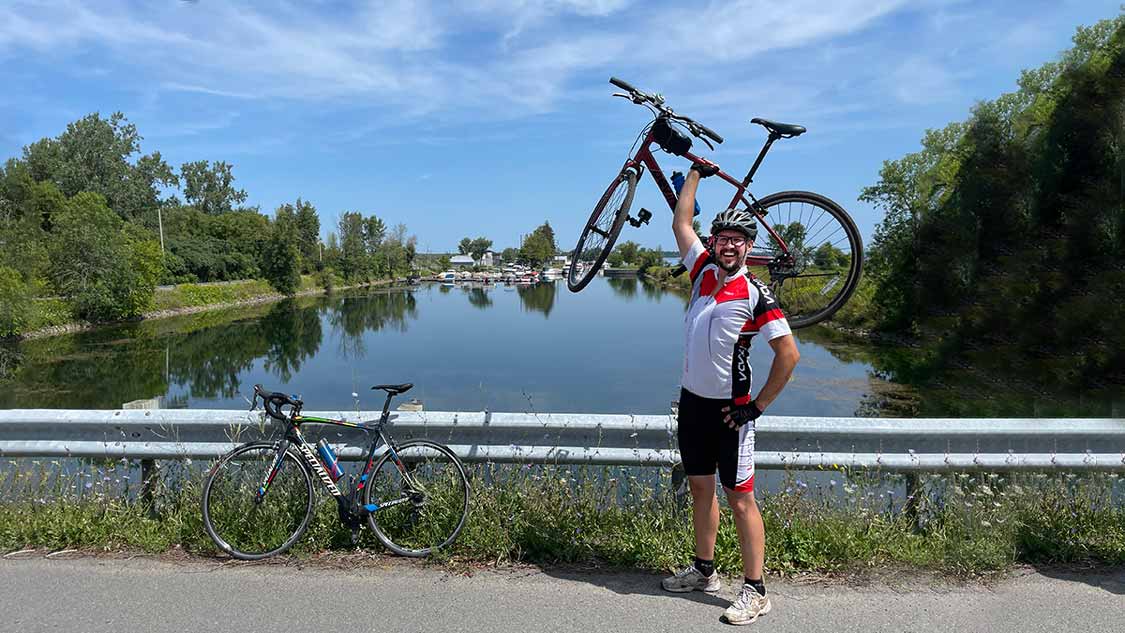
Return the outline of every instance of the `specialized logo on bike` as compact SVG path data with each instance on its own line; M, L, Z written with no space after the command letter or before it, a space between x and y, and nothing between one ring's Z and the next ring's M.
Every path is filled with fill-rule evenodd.
M333 496L341 496L341 493L321 463L316 458L307 444L299 444L298 448L309 464L317 474Z

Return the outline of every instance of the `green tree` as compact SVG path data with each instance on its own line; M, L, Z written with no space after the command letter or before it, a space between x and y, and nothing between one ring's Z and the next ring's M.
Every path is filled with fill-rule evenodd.
M326 243L324 249L324 257L325 267L340 271L341 259L341 251L338 238L336 232L330 232L327 237Z
M519 250L515 248L510 247L504 249L501 254L501 258L503 262L508 264L515 263L519 260Z
M468 251L461 254L468 254L472 256L474 260L479 261L485 252L491 249L493 241L484 237L479 237L470 241L468 247Z
M283 232L293 237L298 252L299 272L308 274L316 270L321 266L321 259L319 235L320 227L319 219L315 206L309 202L298 198L295 204L286 203L279 206L276 212L277 222L284 225Z
M320 250L321 246L319 237L320 231L320 222L316 208L309 202L298 198L295 206L296 210L296 222L298 245L302 260L303 272L310 273L322 267L323 263Z
M661 251L657 249L640 248L637 253L633 262L638 266L638 272L643 274L650 268L663 265L663 256Z
M552 260L558 250L554 238L554 233L549 224L545 223L538 227L525 239L520 251L520 260L525 262L529 265L537 267Z
M282 213L273 223L263 256L263 276L275 290L286 295L294 295L300 284L299 253L296 242L296 224Z
M340 217L338 224L338 230L340 237L340 271L348 282L366 279L369 269L367 248L365 242L365 222L361 214L357 212L344 212Z
M105 199L98 194L86 192L74 196L63 211L55 216L49 246L51 282L59 293L68 298L77 317L92 321L116 320L138 316L152 305L153 292L162 270L159 245L145 229L124 222L106 206Z
M850 256L828 242L824 242L815 252L813 256L815 265L819 268L832 269L836 268L847 267L850 263Z
M363 231L363 240L366 251L370 257L374 258L385 238L387 232L385 223L374 214L363 219L362 227Z
M1125 382L1125 334L1117 324L1125 320L1125 276L1125 138L1125 18L1124 14L1077 31L1073 47L1057 61L1021 74L1018 91L975 105L969 119L926 134L920 151L884 164L878 183L864 190L862 198L887 212L874 235L865 271L875 286L871 301L882 328L917 333L924 338L931 353L919 354L912 375L925 375L971 357L983 362L1001 358L1006 371L1027 366L1035 379L1055 387ZM993 350L987 357L972 351Z
M222 161L217 161L212 164L207 160L184 163L181 167L181 178L185 200L190 205L209 215L219 215L230 212L247 200L247 193L243 190L234 187L233 165Z
M458 247L458 253L462 255L467 255L472 252L473 242L473 238L465 237L459 242Z
M43 139L24 148L23 157L34 181L52 181L67 198L85 191L99 193L105 200L107 205L125 219L135 219L151 227L156 225L156 208L165 202L160 197L161 188L178 186L177 177L158 152L139 156L141 137L135 126L118 111L105 120L96 112L70 124L59 137Z
M261 260L270 229L269 219L254 210L239 210L217 216L206 215L193 206L173 206L164 211L164 223L166 250L166 266L170 281L178 283L194 281L219 281L256 278L261 275Z
M0 169L0 266L6 266L19 272L24 283L33 286L44 275L47 264L47 255L45 246L46 232L43 224L50 226L50 218L64 209L68 202L51 182L37 183L31 180L25 170L19 169L17 163L10 161L9 166L18 168L12 171Z
M17 270L4 266L0 266L0 338L21 334L28 327L31 317L31 308L34 295L33 289L27 284Z
M631 241L627 241L617 245L611 254L607 261L611 261L611 265L616 266L620 266L624 264L631 264L636 265L638 262L638 258L641 248L638 243Z

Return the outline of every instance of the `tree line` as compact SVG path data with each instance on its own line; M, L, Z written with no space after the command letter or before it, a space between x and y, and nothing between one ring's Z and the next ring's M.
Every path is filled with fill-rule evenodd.
M1125 205L1125 14L1076 31L1074 46L1055 61L1021 74L1016 91L976 105L968 119L925 133L921 150L884 164L878 183L863 190L861 198L886 211L869 250L866 273L874 287L871 313L879 330L911 333L928 342L929 353L916 355L923 370L936 370L992 358L1059 386L1084 387L1125 383Z
M503 249L499 255L501 260L506 263L517 263L534 267L539 267L550 263L560 253L553 229L547 221L533 230L522 242L519 248L511 247ZM493 241L483 236L478 238L465 237L458 243L458 254L471 256L475 261L479 261L483 254L492 249Z
M230 162L191 161L174 170L158 152L141 154L139 131L121 112L104 117L95 112L67 125L62 134L34 142L0 166L0 336L19 334L34 324L39 297L62 297L72 317L96 322L136 317L151 308L156 285L265 278L279 293L292 294L300 287L300 275L318 273L327 285L337 275L350 282L401 274L410 269L416 241L400 223L388 232L379 218L346 212L325 245L320 239L321 224L315 205L301 198L278 207L271 219L256 206L246 206L247 192L237 187Z

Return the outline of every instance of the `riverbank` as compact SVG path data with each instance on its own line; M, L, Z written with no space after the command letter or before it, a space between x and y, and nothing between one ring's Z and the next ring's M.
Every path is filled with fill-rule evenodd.
M313 276L303 276L298 291L292 295L284 295L273 290L264 280L251 280L205 284L184 284L157 289L154 298L154 309L143 314L137 321L159 319L186 315L214 310L244 307L271 303L294 297L308 296L346 290L392 285L403 280L387 279L359 284L332 286L331 290L325 289ZM42 320L51 324L40 327L13 338L17 340L30 340L91 330L100 327L114 325L114 322L96 323L69 320L69 312L60 300L46 300L43 304L47 314Z

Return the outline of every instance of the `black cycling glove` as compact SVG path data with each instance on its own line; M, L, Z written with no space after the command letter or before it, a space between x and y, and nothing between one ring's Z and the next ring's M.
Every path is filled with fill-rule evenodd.
M751 401L743 405L734 405L726 408L727 414L724 419L727 423L732 423L737 427L741 427L751 421L758 419L763 413L757 406L755 401Z
M705 178L717 174L720 168L717 165L709 163L703 163L697 162L692 165L690 169L698 172L701 178Z

